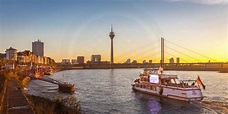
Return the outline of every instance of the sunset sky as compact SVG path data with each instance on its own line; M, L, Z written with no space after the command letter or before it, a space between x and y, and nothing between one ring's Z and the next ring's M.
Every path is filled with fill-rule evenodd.
M49 56L60 62L62 58L67 59L74 59L78 56L85 55L85 60L89 60L92 54L101 54L103 60L110 61L110 41L109 35L111 23L112 24L116 35L114 38L114 62L124 62L128 58L139 61L152 59L154 63L160 61L160 39L162 36L165 40L165 63L170 58L180 57L181 62L206 62L210 60L212 62L228 61L228 0L69 0L67 1L61 0L2 0L0 2L0 53L4 53L7 48L12 47L22 51L27 49L31 50L32 42L39 39L44 42L45 48L44 52L45 56Z

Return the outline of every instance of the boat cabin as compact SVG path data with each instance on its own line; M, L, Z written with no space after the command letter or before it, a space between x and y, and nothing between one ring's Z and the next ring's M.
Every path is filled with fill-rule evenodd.
M172 86L185 88L194 87L195 85L195 80L180 80L180 81L178 84L176 80L178 79L177 75L169 74L162 74L162 72L157 69L144 69L143 73L138 76L141 77L137 80L135 80L135 82L139 82L140 80L140 83L149 84L155 84L167 86ZM188 83L191 82L191 84Z

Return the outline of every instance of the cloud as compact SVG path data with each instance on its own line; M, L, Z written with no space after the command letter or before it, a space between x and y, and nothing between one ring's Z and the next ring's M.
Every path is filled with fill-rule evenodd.
M164 1L173 2L188 2L202 4L215 5L215 4L228 5L228 0L166 0Z

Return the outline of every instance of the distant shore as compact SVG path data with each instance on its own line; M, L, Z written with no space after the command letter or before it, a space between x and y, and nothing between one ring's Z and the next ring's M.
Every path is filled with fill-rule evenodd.
M163 68L164 70L183 71L218 71L220 73L228 73L228 68ZM67 70L79 70L94 69L137 69L142 68L140 69L146 68L144 67L94 67L86 68L70 67L65 67L67 68L61 67L63 68L58 68L60 69L56 72ZM157 68L159 67L145 67L147 68Z
M228 72L228 63L218 62L197 63L162 63L164 64L158 63L115 63L111 64L107 63L106 64L97 62L99 63L95 63L73 64L65 64L57 63L53 66L62 70L69 70L86 69L123 69L140 68L158 68L161 66L162 66L164 70L168 70L185 71L215 71L224 72Z

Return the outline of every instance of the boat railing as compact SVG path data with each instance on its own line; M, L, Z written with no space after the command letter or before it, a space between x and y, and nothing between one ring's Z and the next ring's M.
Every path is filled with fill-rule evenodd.
M197 88L197 85L195 83L190 85L187 83L170 83L166 84L162 84L162 85L174 87L185 88Z

